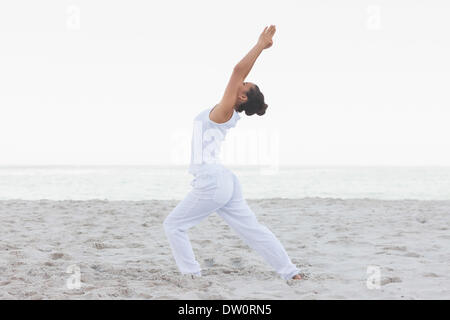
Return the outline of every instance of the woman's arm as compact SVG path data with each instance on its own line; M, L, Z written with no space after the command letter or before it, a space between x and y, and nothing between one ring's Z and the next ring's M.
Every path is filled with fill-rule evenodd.
M218 123L222 123L228 121L232 116L238 93L239 88L242 84L253 66L256 60L262 51L272 46L272 38L276 30L274 24L269 27L266 27L260 36L257 43L247 54L234 68L221 101L216 105L210 115L210 119Z
M262 45L258 41L258 43L253 46L253 47L247 54L234 68L234 72L238 74L240 78L243 82L253 67L257 59L263 50L264 49Z
M271 47L273 43L272 38L277 28L273 25L269 26L271 27L266 27L260 36L257 43L237 65L236 65L234 70L242 77L242 82L246 78L260 54L264 49Z

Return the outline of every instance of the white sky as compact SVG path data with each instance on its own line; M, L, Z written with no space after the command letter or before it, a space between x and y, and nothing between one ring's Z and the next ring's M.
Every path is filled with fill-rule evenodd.
M217 103L220 99L233 67L255 43L265 25L275 24L277 28L273 47L263 52L247 79L260 87L269 106L265 116L242 117L237 127L230 132L230 142L242 141L251 131L280 137L276 151L280 164L305 165L450 165L450 20L450 2L443 0L365 1L361 0L223 1L105 1L33 1L0 1L0 165L81 164L174 164L174 152L187 164L193 117L200 111Z

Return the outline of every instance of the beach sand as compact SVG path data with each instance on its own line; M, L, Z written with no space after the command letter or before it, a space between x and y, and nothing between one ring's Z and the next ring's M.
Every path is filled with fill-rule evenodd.
M79 201L28 201L16 200L0 201L0 299L450 299L450 201L424 201L408 200L388 201L365 199L346 200L323 198L281 199L247 200L259 220L279 238L292 260L301 270L305 279L300 281L282 279L252 250L239 238L217 214L213 214L188 231L197 259L203 268L203 277L193 279L178 272L161 223L179 201L111 201L101 200ZM77 288L78 269L81 282Z

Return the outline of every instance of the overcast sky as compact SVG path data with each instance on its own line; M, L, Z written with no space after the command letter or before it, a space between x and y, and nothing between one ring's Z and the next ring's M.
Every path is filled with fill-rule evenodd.
M34 1L0 1L0 165L81 164L179 164L188 162L193 117L199 112L219 102L233 67L252 48L265 25L275 24L277 28L273 47L263 52L246 80L258 84L269 106L264 117L242 115L237 127L230 131L227 141L229 150L264 148L282 164L301 165L450 165L450 20L450 3L444 0L372 1L357 0L229 1L105 1ZM247 162L251 156L230 155L231 163Z

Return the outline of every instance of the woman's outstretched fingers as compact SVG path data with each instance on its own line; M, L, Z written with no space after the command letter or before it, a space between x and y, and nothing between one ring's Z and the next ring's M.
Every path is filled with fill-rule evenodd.
M271 30L271 34L273 35L275 33L276 29L275 25L274 24Z

